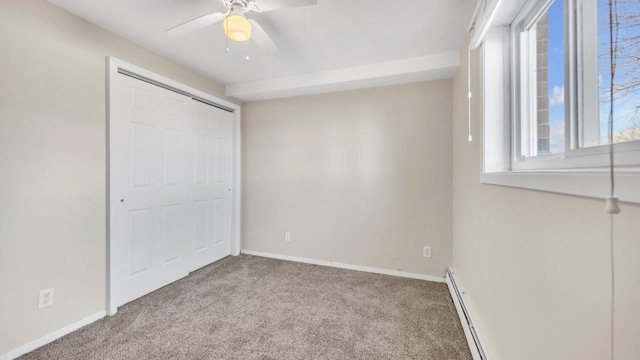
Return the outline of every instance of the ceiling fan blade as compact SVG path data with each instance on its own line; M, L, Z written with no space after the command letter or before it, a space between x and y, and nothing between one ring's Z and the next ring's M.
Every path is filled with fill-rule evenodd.
M271 38L261 26L254 20L250 19L249 21L252 25L252 38L254 41L263 52L269 55L274 55L279 53L279 48Z
M226 14L218 12L206 15L193 19L182 24L178 25L166 30L167 34L175 37L184 35L189 33L203 28L221 21L226 17Z
M257 0L255 4L256 10L262 12L288 8L309 6L317 5L318 0Z

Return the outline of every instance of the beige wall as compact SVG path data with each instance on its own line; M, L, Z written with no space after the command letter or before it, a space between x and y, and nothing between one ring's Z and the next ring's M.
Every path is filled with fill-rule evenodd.
M41 0L0 0L0 355L8 351L105 309L105 175L106 153L105 56L112 55L216 96L224 95L223 87L140 47ZM55 287L54 306L40 311L36 310L37 291L50 287Z
M453 266L465 289L480 326L496 356L495 360L597 360L608 359L610 319L609 240L610 218L604 211L604 201L541 192L479 184L480 142L467 143L466 47L463 47L460 70L454 80L453 171ZM616 346L616 360L640 359L640 280L640 207L636 205L622 205L622 213L614 219L615 252L617 257ZM479 141L478 95L473 104L473 138ZM472 58L472 83L478 85L478 59L475 53Z
M442 277L451 258L451 79L437 81L248 103L243 104L243 200L242 249L438 276ZM433 258L422 258L423 245L432 245ZM291 231L291 242L284 242L284 234Z

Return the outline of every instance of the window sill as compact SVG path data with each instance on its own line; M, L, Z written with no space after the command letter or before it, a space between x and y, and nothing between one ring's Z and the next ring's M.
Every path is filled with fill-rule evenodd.
M609 196L610 182L609 172L605 169L595 169L591 170L573 170L517 171L481 173L480 183L528 189L586 197L603 199ZM624 170L616 170L615 176L616 182L616 196L623 202L640 204L640 169L626 169Z

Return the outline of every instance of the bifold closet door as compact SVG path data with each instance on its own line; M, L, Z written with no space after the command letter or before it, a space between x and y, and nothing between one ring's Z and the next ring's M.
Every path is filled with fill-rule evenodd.
M194 178L190 193L193 213L194 227L193 239L190 243L189 251L191 256L190 272L227 256L231 254L231 207L232 141L232 114L206 104L195 101L195 112L194 131L192 137L194 156Z
M218 174L219 168L231 166L231 135L226 133L226 126L231 127L231 114L224 111L196 101L189 97L119 73L112 83L110 125L110 162L112 222L110 238L112 275L112 300L119 306L186 276L191 271L230 254L230 206L231 190L228 184L231 171ZM221 143L222 138L228 141L228 145ZM221 184L225 184L224 193Z

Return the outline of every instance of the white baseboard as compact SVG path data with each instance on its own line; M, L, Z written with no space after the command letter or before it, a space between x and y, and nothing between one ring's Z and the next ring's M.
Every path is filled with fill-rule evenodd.
M0 356L0 360L11 360L16 358L54 341L61 337L103 318L106 316L106 309L86 317L79 321L64 327L40 338L8 352Z
M446 281L454 304L456 309L469 347L473 358L473 360L491 360L495 358L483 337L476 318L472 315L464 299L464 292L461 288L459 281L455 276L455 272L450 268L446 275Z
M429 281L443 283L445 282L445 278L441 277L399 271L362 266L340 263L336 262L304 258L278 254L261 252L246 250L241 250L242 254L257 256L289 261L312 264L317 265L359 271L386 275L400 277L424 280Z

